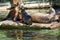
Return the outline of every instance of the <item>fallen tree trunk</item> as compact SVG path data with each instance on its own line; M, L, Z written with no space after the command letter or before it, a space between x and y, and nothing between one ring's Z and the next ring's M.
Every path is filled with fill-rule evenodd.
M52 29L59 28L60 28L60 23L54 23L50 28Z
M24 7L26 8L30 8L32 9L37 8L35 9L42 8L49 8L51 6L48 4L42 4L36 3L34 4L25 4Z
M57 24L57 22L56 23L55 22L49 23L48 24L43 24L43 23L34 23L33 24L29 26L30 28L38 28L39 30L40 28L50 28L53 29L53 28L56 28L58 26L54 27L54 24ZM14 29L13 27L15 27L15 28L19 28L20 25L20 28L23 28L25 24L19 22L13 22L13 21L5 20L5 21L0 22L0 27L1 27L1 25L10 25L13 26L13 27L10 27ZM4 26L4 28L7 28ZM8 27L9 28L9 26ZM28 29L28 28L26 27ZM60 23L59 23L60 24ZM27 26L27 25L26 25ZM16 26L16 27L15 27Z

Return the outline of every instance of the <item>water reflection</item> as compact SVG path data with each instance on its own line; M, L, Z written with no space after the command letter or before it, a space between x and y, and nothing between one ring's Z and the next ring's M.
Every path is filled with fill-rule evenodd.
M36 32L31 32L33 31L29 32L24 32L24 35L26 36L22 36L23 40L55 40L59 40L60 37L55 36L57 35L47 34L42 34L38 32L34 31ZM14 30L0 30L0 40L16 40L15 36L14 38L15 35L12 35L15 33L11 32ZM18 29L18 31L19 31L19 30ZM58 38L59 39L57 39L57 38Z

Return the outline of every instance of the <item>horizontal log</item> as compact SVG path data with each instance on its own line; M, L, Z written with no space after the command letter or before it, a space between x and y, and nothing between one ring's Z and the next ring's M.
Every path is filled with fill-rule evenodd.
M27 9L34 9L45 8L50 8L50 5L46 4L44 5L40 4L36 3L38 4L34 3L36 4L28 4L22 5ZM7 11L7 8L8 10L11 6L9 3L9 6L6 6L0 7L0 11L4 11L2 10Z
M29 26L30 28L37 28L40 29L40 28L50 28L53 29L53 28L57 28L57 25L56 25L56 27L54 27L55 24L57 24L57 22L52 22L52 23L44 24L44 23L34 23L32 25ZM1 28L1 25L10 25L13 26L13 27L11 27L12 28L14 27L14 28L19 28L20 25L20 28L23 28L24 25L28 26L28 25L19 22L14 22L10 20L7 20L0 22L0 28ZM5 26L3 27L6 28ZM58 23L60 25L60 23ZM8 26L9 27L9 26ZM17 27L18 26L18 27ZM22 26L22 27L21 26ZM27 28L27 27L26 27Z
M50 5L48 4L44 4L36 3L34 4L25 4L24 7L27 8L33 8L31 9L36 8L50 8Z

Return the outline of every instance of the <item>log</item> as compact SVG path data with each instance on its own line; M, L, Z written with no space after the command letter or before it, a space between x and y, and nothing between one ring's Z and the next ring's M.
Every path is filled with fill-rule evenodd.
M7 25L18 26L18 25L22 26L24 24L17 22L15 22L11 20L4 20L6 21L2 21L0 22L0 26L3 25Z
M56 24L58 24L56 23L58 22L54 22L46 24L42 23L34 23L28 27L35 28L53 28L51 29L55 28L58 26L56 25L57 26L55 27L53 26ZM6 21L1 21L0 24L0 28L2 24L3 25L8 25L15 26L13 27L17 26L21 26L24 27L22 26L27 25L19 22L14 22L10 20L4 20ZM57 23L59 24L60 26L60 23ZM20 28L18 27L16 27L16 28ZM4 27L5 27L6 26L4 26Z
M53 29L60 28L60 23L55 23L49 28Z
M30 9L38 8L36 9L41 8L50 8L50 5L48 4L44 4L36 3L34 4L25 4L24 7L27 8L32 8Z

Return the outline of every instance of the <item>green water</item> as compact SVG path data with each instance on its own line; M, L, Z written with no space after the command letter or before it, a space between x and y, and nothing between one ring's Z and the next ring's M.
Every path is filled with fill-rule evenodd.
M7 36L7 34L8 30L0 30L0 40L16 40L14 38L10 37Z
M32 34L41 34L38 36L44 35L46 36L40 37L35 37L37 38L31 37L23 37L22 36L23 40L59 40L60 38L60 29L50 30L46 29L43 29L39 30L26 30L28 31L24 30L26 31L22 30L25 32L35 32ZM16 40L16 38L12 37L10 31L14 31L12 30L0 30L0 40Z

